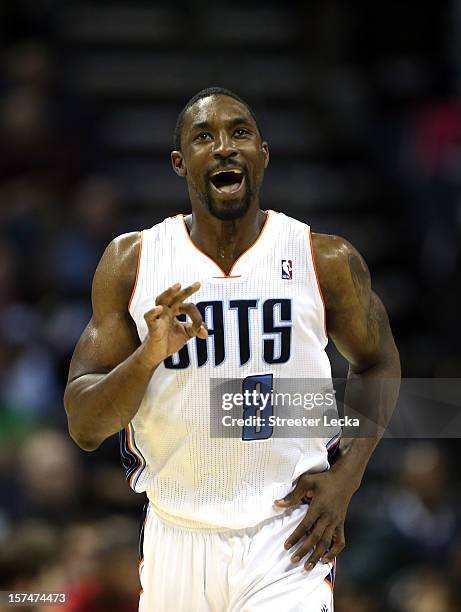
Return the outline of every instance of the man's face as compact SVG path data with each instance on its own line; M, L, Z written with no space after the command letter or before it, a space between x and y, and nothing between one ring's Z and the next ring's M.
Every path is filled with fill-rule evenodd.
M267 144L262 142L256 123L245 105L232 98L222 95L218 95L201 99L188 110L185 116L181 137L181 152L172 152L173 169L181 176L186 176L191 197L195 194L213 216L222 220L236 219L244 215L252 203L258 196L269 157Z

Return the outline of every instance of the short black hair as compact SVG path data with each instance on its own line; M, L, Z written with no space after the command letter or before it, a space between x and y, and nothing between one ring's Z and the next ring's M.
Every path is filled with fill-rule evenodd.
M198 101L204 98L216 95L221 95L233 98L234 99L244 105L248 110L255 122L261 138L263 140L263 135L255 115L250 105L237 94L225 88L219 87L210 87L202 90L197 93L191 98L189 100L179 114L176 123L174 131L173 144L175 150L181 150L181 135L184 123L184 118L187 111Z

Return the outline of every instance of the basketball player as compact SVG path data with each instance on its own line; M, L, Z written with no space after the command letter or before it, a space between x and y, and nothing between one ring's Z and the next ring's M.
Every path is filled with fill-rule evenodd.
M120 431L122 456L130 484L138 492L147 492L149 502L143 528L140 612L268 612L331 612L335 557L344 549L344 520L351 497L358 487L378 438L352 440L331 466L328 453L339 447L339 439L261 437L251 429L235 440L210 437L210 419L220 407L210 406L210 379L218 377L256 382L268 376L275 386L278 378L331 378L330 364L324 350L328 334L350 365L350 377L399 377L399 359L383 305L371 289L367 266L355 248L340 237L311 233L308 226L281 213L260 209L259 194L270 153L251 108L232 92L215 87L196 94L178 117L172 163L174 171L186 180L193 213L169 218L149 229L120 236L108 246L96 270L93 286L93 316L74 351L65 397L70 435L84 450L94 450L108 437ZM390 394L381 401L393 405L396 396Z

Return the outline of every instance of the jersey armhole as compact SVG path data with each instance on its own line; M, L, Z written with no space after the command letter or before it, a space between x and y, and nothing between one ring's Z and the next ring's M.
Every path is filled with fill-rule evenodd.
M310 226L308 226L308 234L309 238L310 252L313 268L315 275L318 292L323 308L323 327L325 336L328 342L327 326L326 323L326 309L325 302L319 279L318 273L315 261L314 250L313 245L312 234Z
M132 317L133 315L133 310L136 303L136 298L139 276L141 263L141 259L143 243L144 231L141 231L141 233L137 263L136 275L134 284L128 305L128 311Z

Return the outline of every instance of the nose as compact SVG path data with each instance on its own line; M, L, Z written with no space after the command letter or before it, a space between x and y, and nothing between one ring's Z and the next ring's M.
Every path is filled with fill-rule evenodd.
M238 153L233 140L225 131L221 131L217 136L215 140L215 144L213 153L216 158L227 158L232 156Z

